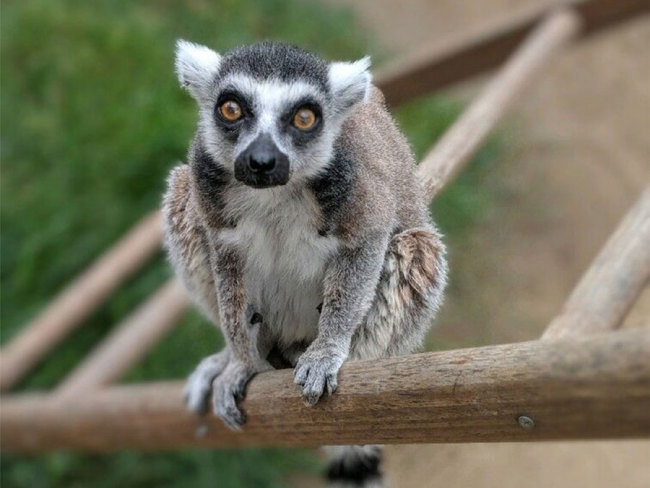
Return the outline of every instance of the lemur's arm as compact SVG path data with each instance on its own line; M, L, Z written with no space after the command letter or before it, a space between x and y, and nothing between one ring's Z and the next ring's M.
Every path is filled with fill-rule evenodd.
M256 349L249 330L245 323L245 314L247 302L247 295L244 283L242 258L236 249L218 244L212 248L211 265L219 303L219 314L222 328L227 344L237 359L243 362L255 362Z
M222 418L227 425L236 429L243 425L245 418L237 405L237 401L244 397L247 382L257 373L270 369L270 365L261 357L257 345L258 328L259 324L251 322L247 317L247 297L243 273L243 261L237 249L213 243L211 254L212 270L218 298L221 327L229 350L228 363L222 373L214 380L213 389L215 414Z
M318 327L318 335L298 361L294 374L295 382L301 386L304 402L309 405L314 405L326 389L330 394L337 389L337 373L349 354L352 336L370 308L380 276L389 239L388 232L376 231L354 247L345 247L330 263L326 272L324 283L324 300Z

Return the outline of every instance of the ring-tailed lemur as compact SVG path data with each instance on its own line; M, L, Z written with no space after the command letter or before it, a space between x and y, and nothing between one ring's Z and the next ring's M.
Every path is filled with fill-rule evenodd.
M282 362L295 367L294 377L306 405L314 405L325 392L332 394L337 388L337 374L344 361L408 354L419 346L441 301L447 273L444 245L429 215L422 189L414 177L414 156L386 108L381 92L372 86L368 57L355 62L326 63L314 55L289 45L266 42L233 50L223 56L203 46L178 41L175 66L181 83L199 103L199 123L186 164L173 169L164 201L166 243L172 264L192 297L210 320L221 325L227 347L202 361L188 381L186 396L191 410L203 411L211 395L215 414L232 428L239 428L246 421L238 405L252 376ZM359 482L378 480L379 449L374 447L334 449L336 457L329 474L332 480Z

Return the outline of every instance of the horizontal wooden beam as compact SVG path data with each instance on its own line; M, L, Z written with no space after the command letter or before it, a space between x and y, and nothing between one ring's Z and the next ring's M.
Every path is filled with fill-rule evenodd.
M544 20L527 38L481 93L461 115L455 123L449 128L418 166L418 174L422 181L429 199L439 192L462 169L520 94L536 77L541 68L564 46L579 32L581 24L578 16L570 10L563 10L555 13Z
M519 441L531 440L642 437L650 436L650 329L634 329L599 335L420 354L407 357L347 363L340 372L339 390L312 408L304 406L289 369L263 373L251 381L243 407L249 418L242 432L231 432L211 415L200 419L186 412L182 399L182 384L178 382L111 387L86 395L52 401L49 396L34 394L1 399L0 409L1 449L7 452L36 452L62 448L81 449L100 452L121 449L175 449L192 446L231 447L241 446Z
M535 27L549 12L549 6L536 7L515 13L491 25L482 25L479 31L464 32L459 35L435 41L383 68L376 74L376 82L383 91L389 104L396 105L485 72L499 66L511 55ZM589 35L638 15L647 14L650 10L650 3L645 0L572 0L559 3L558 7L572 8L580 17L583 24L582 35Z
M161 215L156 212L145 217L91 266L78 277L53 300L31 323L26 324L12 340L0 350L0 389L5 390L14 385L39 362L42 357L59 343L64 337L78 326L93 312L127 279L149 260L160 248L162 234Z
M118 380L125 374L177 323L189 305L189 299L177 280L171 279L156 292L121 324L94 350L78 366L61 384L56 391L56 395L78 395L90 389L108 385Z
M543 335L543 339L602 332L615 329L620 326L627 313L650 280L650 187L641 194L637 203L633 206L580 281L565 304L561 313L551 323Z

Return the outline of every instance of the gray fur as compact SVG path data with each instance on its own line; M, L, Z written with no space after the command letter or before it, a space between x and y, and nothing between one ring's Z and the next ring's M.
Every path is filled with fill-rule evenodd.
M212 391L214 412L233 428L241 427L245 419L237 406L252 375L270 368L271 355L295 366L295 380L307 405L314 405L326 390L330 394L336 390L338 370L347 359L365 359L407 354L419 347L442 300L447 271L444 246L430 217L420 184L414 177L415 158L386 108L380 91L371 87L367 61L328 64L303 51L283 45L265 43L226 54L196 55L196 45L187 54L180 43L177 64L180 81L199 101L200 122L186 164L173 169L164 203L166 243L172 264L197 304L211 321L219 323L227 343L224 351L204 360L190 378L186 392L189 406L199 412ZM290 160L290 177L286 184L262 189L249 187L234 177L233 162L257 136L269 137ZM251 110L236 130L216 124L214 110L221 96L235 91ZM306 99L321 111L320 130L300 135L286 126L286 113ZM208 66L202 67L199 59L207 59Z
M223 78L233 74L244 74L253 77L258 80L265 80L273 78L289 82L301 79L311 82L325 92L329 92L329 86L327 82L327 64L316 56L295 46L280 43L266 42L239 47L224 56L219 72L219 77Z

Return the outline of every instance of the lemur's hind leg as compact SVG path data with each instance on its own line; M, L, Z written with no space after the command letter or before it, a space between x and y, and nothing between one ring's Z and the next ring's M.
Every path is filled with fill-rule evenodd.
M365 320L357 331L353 339L349 359L369 359L408 354L419 348L422 344L426 333L431 325L434 314L441 305L444 288L446 284L447 266L444 247L439 234L433 227L411 229L395 235L390 242L373 304Z

